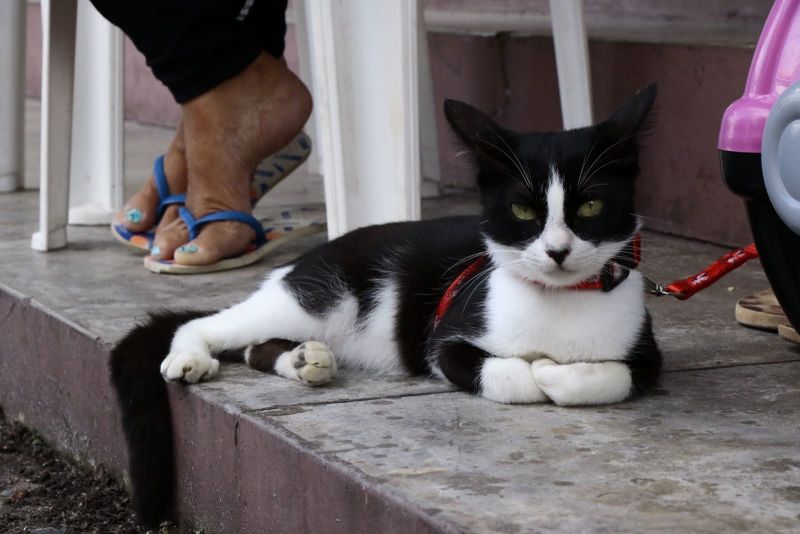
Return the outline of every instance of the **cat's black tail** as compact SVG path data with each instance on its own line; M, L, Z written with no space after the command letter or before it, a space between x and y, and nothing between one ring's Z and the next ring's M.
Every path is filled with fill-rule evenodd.
M157 527L172 511L175 483L175 465L172 426L166 384L160 373L160 363L168 353L172 338L177 328L190 320L204 316L210 312L185 311L181 312L153 312L145 323L135 328L122 339L111 352L110 364L112 385L116 393L122 417L122 424L129 452L129 472L133 490L134 509L141 523L148 528Z

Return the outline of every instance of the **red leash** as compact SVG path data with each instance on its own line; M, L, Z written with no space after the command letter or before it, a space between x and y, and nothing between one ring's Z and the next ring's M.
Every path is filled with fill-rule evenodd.
M751 243L745 247L730 252L715 261L705 269L694 275L683 279L677 280L667 285L663 286L645 278L647 289L650 293L656 296L670 295L680 300L685 300L691 297L696 293L712 285L727 274L738 268L746 262L759 256L755 244Z

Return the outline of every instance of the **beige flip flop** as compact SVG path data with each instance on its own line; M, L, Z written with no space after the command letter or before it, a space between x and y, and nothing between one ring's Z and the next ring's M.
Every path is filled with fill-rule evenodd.
M800 344L800 333L790 326L784 325L778 325L778 333L782 338L795 343Z
M738 322L746 326L778 332L781 337L795 343L800 343L800 334L791 326L771 288L741 299L736 303L735 315Z
M788 326L789 322L772 290L768 289L740 299L736 304L735 313L736 320L740 323L746 326L773 331L777 331L780 325L784 325Z

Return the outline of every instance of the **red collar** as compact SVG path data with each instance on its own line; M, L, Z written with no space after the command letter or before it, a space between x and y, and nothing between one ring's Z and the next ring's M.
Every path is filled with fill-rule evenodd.
M609 262L609 268L604 268L602 273L576 284L562 288L566 290L600 290L606 292L611 291L627 278L630 270L636 268L641 260L641 235L637 233L618 255ZM482 255L474 261L452 281L442 296L436 308L433 327L436 328L451 306L456 297L466 282L475 276L484 266L488 260L488 255ZM542 286L539 282L531 282L535 285Z

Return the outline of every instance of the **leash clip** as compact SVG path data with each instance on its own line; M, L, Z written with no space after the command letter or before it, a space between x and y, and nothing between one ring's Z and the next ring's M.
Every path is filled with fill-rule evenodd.
M643 277L646 291L650 294L657 297L668 296L672 296L679 297L680 294L669 291L662 285L646 277Z

